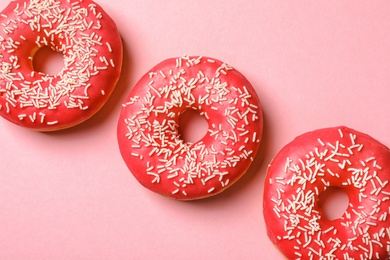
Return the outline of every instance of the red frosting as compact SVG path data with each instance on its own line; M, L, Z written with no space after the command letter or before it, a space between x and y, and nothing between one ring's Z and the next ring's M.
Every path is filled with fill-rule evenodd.
M141 78L132 90L124 105L118 124L118 140L121 153L129 169L141 184L147 188L162 195L182 200L199 199L220 193L240 178L245 172L251 163L258 149L262 132L262 115L260 103L252 86L244 76L230 66L217 60L205 57L187 57L168 59L157 65ZM194 143L186 143L180 137L178 131L179 116L187 109L195 109L207 120L209 128L207 134L200 140Z
M101 108L112 92L120 75L122 59L122 43L115 23L101 7L92 1L62 0L14 0L0 13L0 114L6 119L18 125L41 131L57 130L73 126L89 118ZM47 46L58 52L63 53L64 59L64 68L56 75L48 75L33 70L32 61L34 55L39 47Z
M390 150L384 145L367 135L345 127L337 127L318 130L301 135L287 145L278 153L269 166L265 183L264 200L264 215L267 226L268 236L285 255L289 259L389 259L390 252ZM345 212L340 218L333 220L327 220L318 203L319 195L329 187L337 187L343 189L349 196L349 205Z

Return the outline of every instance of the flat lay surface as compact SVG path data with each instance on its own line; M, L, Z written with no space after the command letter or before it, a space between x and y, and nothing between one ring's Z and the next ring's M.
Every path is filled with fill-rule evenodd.
M262 208L265 176L268 164L280 149L299 135L315 129L343 125L367 134L390 147L390 117L390 3L386 1L371 3L364 1L291 2L281 1L249 1L244 4L236 1L201 1L97 0L116 23L122 38L124 51L122 75L111 97L97 114L82 124L68 129L49 133L36 132L16 126L0 117L0 214L0 259L285 259L267 237ZM120 154L117 142L117 123L123 102L134 85L148 70L163 60L185 54L209 56L228 63L246 76L255 89L263 107L264 129L260 149L251 167L239 181L222 193L211 198L188 202L181 202L159 196L141 186L128 170ZM185 134L187 138L199 138L199 132L204 131L204 122L198 117L190 122ZM47 71L57 71L62 61L58 55L47 61L44 57L35 67ZM0 1L0 11L7 7L8 1Z

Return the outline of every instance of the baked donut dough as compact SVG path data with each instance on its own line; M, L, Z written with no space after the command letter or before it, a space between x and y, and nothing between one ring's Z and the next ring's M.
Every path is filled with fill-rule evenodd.
M92 1L88 0L14 0L0 13L0 115L6 119L18 125L40 131L51 131L70 127L80 123L89 118L101 108L112 92L120 76L122 60L122 42L115 23L101 7ZM45 46L63 54L64 62L64 68L56 75L47 75L41 72L34 71L32 60L37 50Z
M215 59L204 57L185 57L173 58L164 61L157 65L144 75L134 87L123 106L118 125L118 140L121 153L125 162L132 173L143 186L161 195L181 200L192 200L211 196L221 192L237 181L246 171L252 162L258 149L262 132L262 115L260 103L254 89L244 76L227 64ZM205 136L195 143L188 143L182 140L179 134L179 116L188 109L194 109L206 119L209 128Z
M275 157L269 166L266 178L264 194L264 216L269 237L272 241L288 259L390 259L390 152L389 148L367 135L346 127L338 127L321 129L301 135L283 148ZM318 204L319 195L329 187L336 187L342 189L348 194L349 204L345 212L340 218L333 220L328 220Z

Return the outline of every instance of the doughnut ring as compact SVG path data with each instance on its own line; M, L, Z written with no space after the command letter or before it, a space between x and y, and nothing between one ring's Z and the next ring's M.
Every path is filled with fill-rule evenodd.
M121 154L131 172L142 185L158 194L180 200L190 200L204 198L220 193L238 180L247 170L258 150L262 133L262 115L260 103L254 89L245 77L229 65L218 60L207 57L184 56L165 60L153 68L139 80L124 103L118 124L118 141ZM205 136L198 141L193 143L184 142L181 138L178 131L180 115L188 109L194 109L206 119L209 128Z
M14 124L39 131L51 131L67 128L83 122L97 112L107 100L112 92L120 76L122 60L122 42L115 23L101 7L92 1L88 0L14 0L0 13L0 115ZM32 61L35 53L42 47L48 47L55 51L63 54L64 62L64 68L56 75L49 75L34 70Z
M290 143L284 147L280 151L274 158L268 168L264 191L264 216L268 235L270 239L288 259L388 259L390 251L390 154L389 148L367 135L346 127L342 126L316 130L297 137ZM332 220L327 219L318 202L320 194L330 187L336 187L342 189L348 194L349 204L343 215L339 218Z

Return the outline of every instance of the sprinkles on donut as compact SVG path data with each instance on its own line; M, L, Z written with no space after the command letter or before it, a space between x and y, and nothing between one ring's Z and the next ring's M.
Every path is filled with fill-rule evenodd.
M115 23L101 7L92 1L88 0L13 0L0 14L0 115L6 119L20 126L40 131L51 131L67 128L83 122L97 112L107 100L114 88L120 76L122 60L122 42ZM37 50L43 47L48 47L55 51L63 54L64 62L64 68L56 75L49 75L34 70L32 61Z
M262 133L262 115L261 106L254 89L245 77L229 65L213 58L203 57L184 56L168 59L158 64L142 77L132 90L125 102L118 123L118 137L119 147L123 158L131 172L142 185L158 194L180 200L191 200L204 198L220 193L238 180L246 171L252 162L258 150ZM182 140L179 134L179 116L188 109L194 109L206 119L209 128L205 136L195 143L188 143Z
M321 129L298 136L278 153L268 167L264 192L264 216L269 238L288 259L390 259L390 152L389 148L367 135L346 127L341 126L330 128ZM328 220L318 203L320 194L330 187L334 187L342 189L348 194L349 204L343 215L339 219Z

